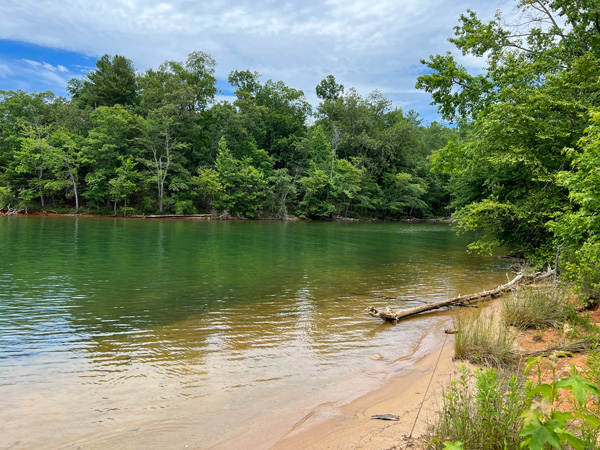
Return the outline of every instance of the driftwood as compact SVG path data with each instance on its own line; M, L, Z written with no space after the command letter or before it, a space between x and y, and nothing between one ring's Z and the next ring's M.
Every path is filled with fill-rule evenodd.
M581 353L589 351L589 350L598 346L599 342L597 338L590 337L582 339L573 342L569 342L558 344L549 348L541 350L529 351L514 351L515 354L521 357L544 356L548 356L552 354L557 354L558 357L572 357L574 353Z
M523 281L531 281L549 277L554 275L554 270L549 270L544 273L537 272L529 275L519 273L514 279L507 283L490 290L468 295L462 295L437 302L429 303L429 304L404 311L393 311L388 307L383 310L379 310L371 306L367 310L368 314L374 317L380 318L394 323L402 319L425 312L445 307L464 305L474 301L484 300L492 298L502 293L510 290L516 285Z
M21 213L27 213L27 209L21 209L19 210L15 209L11 209L9 205L5 213L4 210L5 209L0 209L0 213L1 215L10 216L15 216Z
M211 214L195 214L191 215L173 214L160 214L158 215L150 215L138 216L147 219L163 219L168 218L189 219L207 219L211 218Z
M382 414L378 415L372 415L371 418L372 419L386 420L395 421L399 421L399 417L397 415L391 414Z

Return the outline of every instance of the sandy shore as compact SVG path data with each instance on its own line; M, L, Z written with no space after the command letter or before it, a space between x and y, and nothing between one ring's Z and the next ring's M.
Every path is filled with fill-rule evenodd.
M453 353L453 337L445 335L440 329L439 338L445 344L394 376L380 388L363 396L340 408L339 415L313 426L301 427L293 431L275 445L272 449L283 450L320 449L387 449L406 442L403 436L409 436L414 425L413 437L419 436L425 431L427 424L434 416L440 405L443 386L455 375L460 364L452 361ZM398 422L371 419L371 415L394 414L400 418Z
M243 430L208 448L215 450L228 449L247 450L273 449L278 450L337 449L341 450L356 449L380 450L406 447L406 436L420 437L441 406L441 395L443 388L456 375L461 363L452 361L454 350L454 336L445 334L443 329L451 327L452 322L449 318L440 322L440 326L425 337L418 351L408 359L396 365L395 372L381 385L356 395L361 390L360 379L354 381L359 385L345 384L346 393L338 392L329 398L325 395L322 403L317 406L296 405L292 408L267 417L256 423L250 424ZM399 416L400 421L374 420L371 415L392 414Z

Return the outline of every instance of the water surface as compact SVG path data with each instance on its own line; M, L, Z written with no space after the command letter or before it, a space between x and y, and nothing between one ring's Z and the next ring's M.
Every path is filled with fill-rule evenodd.
M368 305L406 308L455 295L493 287L506 279L507 263L499 258L469 255L464 251L469 238L456 236L447 224L225 222L39 217L1 217L0 234L3 249L0 260L0 423L7 424L0 436L0 448L129 447L131 437L144 432L156 439L157 446L170 444L180 435L201 448L247 421L323 390L336 380L354 373L380 373L388 366L372 362L371 355L380 352L390 361L410 355L436 319L436 315L387 326L363 313Z

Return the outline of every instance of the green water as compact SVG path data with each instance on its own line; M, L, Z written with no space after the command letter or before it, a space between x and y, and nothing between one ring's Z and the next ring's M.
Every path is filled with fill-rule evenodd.
M389 327L363 313L367 306L411 307L427 301L492 287L505 280L507 263L499 258L474 256L465 253L466 237L457 237L446 224L229 222L38 217L1 217L0 234L3 249L0 258L0 408L0 421L11 424L0 438L0 447L29 448L39 446L60 448L69 441L100 449L142 430L155 437L184 435L193 442L207 442L216 437L215 422L232 428L280 405L316 392L348 373L390 369L369 366L373 352L389 353L391 361L411 353L437 316L425 317ZM235 401L236 418L227 411Z

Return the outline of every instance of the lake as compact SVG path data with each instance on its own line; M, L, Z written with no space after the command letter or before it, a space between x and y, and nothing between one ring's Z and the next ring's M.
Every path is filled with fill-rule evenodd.
M0 258L0 448L138 448L143 436L159 448L178 448L173 443L207 447L251 421L327 391L342 380L360 376L378 382L416 351L427 331L440 322L440 314L427 315L392 326L365 315L366 306L407 308L431 301L493 287L505 281L508 263L501 258L468 254L465 249L470 236L457 236L447 224L433 223L214 221L52 217L0 217L0 237L3 249ZM371 359L377 352L385 356L384 362Z

